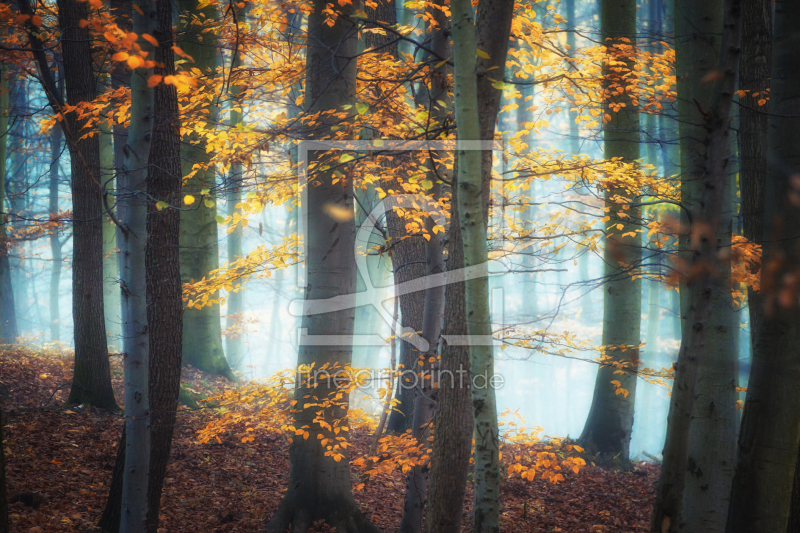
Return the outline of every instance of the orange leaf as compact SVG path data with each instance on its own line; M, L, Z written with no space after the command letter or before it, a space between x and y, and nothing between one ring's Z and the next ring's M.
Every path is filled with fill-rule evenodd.
M113 55L112 56L112 60L120 62L125 61L128 59L129 55L127 52L119 52Z
M152 36L148 34L143 34L142 37L144 39L148 42L155 47L158 47L159 45L158 41Z
M148 87L154 87L158 85L162 80L162 76L160 75L152 75L148 80Z
M135 69L139 67L144 65L144 59L138 56L129 56L127 60L127 64L131 69Z

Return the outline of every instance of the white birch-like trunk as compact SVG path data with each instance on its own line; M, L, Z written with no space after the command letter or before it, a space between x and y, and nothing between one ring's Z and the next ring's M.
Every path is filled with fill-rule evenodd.
M146 529L147 499L150 447L150 422L148 382L149 344L147 313L145 253L147 235L147 209L146 182L153 124L154 88L147 85L154 69L143 66L134 70L131 79L131 116L129 132L124 150L124 167L118 181L118 196L123 227L120 236L122 255L121 275L122 289L122 327L125 385L125 406L126 442L122 494L121 533L143 533ZM156 2L138 0L134 3L133 30L139 37L144 34L153 35L157 28ZM149 61L154 59L154 50L147 40L141 38L137 41Z

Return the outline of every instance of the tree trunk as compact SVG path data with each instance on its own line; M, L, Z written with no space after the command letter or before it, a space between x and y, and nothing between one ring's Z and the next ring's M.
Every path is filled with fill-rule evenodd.
M150 163L147 178L147 192L151 199L148 204L146 266L150 274L147 278L148 324L150 336L149 395L151 415L150 461L149 465L147 527L148 533L156 533L163 485L171 449L180 384L182 337L182 288L179 264L179 235L180 213L176 208L181 206L181 182L179 117L176 87L162 83L155 87L153 137L149 158ZM160 43L155 52L156 61L166 67L156 67L155 73L164 76L175 74L172 27L172 3L162 0L157 3L159 29L152 34ZM104 532L115 533L119 530L121 503L122 475L125 463L123 453L118 453L110 486L108 499L98 526ZM123 432L119 449L124 450L127 435ZM156 202L163 202L172 207L158 208Z
M215 192L217 188L214 167L200 170L183 184L183 194L192 196L197 200L181 212L181 275L183 283L198 281L219 267L219 246L217 230ZM199 309L185 309L183 321L183 363L212 374L236 380L224 355L221 331L220 305L210 305ZM218 65L217 37L214 32L204 32L203 25L185 23L181 30L183 39L180 44L181 48L194 59L194 63L185 64L185 69L196 68L205 76L214 76ZM194 164L209 165L212 155L206 152L206 137L190 134L184 139L185 145L182 154L184 177L190 173ZM205 4L201 8L198 0L177 0L178 12L189 16L204 14L207 20L216 20L218 16L216 5ZM217 105L212 101L205 110L207 117L192 117L198 120L204 120L211 124L215 123L217 115Z
M739 89L748 92L740 98L739 119L740 123L739 136L742 233L749 241L760 244L764 235L764 189L767 173L767 115L763 113L768 106L759 106L758 101L768 99L772 53L772 14L773 2L769 0L750 0L743 3L742 51ZM759 314L762 308L758 293L748 287L748 303L751 337L751 352L758 337Z
M690 212L693 230L689 244L691 252L687 268L686 287L688 294L686 327L680 350L671 398L666 441L651 528L652 533L676 532L681 526L687 473L694 473L689 453L697 453L696 447L690 450L690 429L696 413L694 408L698 377L712 378L706 367L714 357L719 345L717 326L712 320L718 311L718 295L730 294L730 263L720 236L729 225L730 196L728 190L732 182L728 173L730 141L730 110L737 74L741 31L740 0L725 0L725 23L723 27L720 64L716 70L721 73L718 81L712 83L713 97L703 116L705 163L696 174L688 166L684 166L684 177L692 173L699 189ZM687 531L704 531L701 522L712 518L704 514L691 512L693 523L687 523ZM698 24L696 20L690 19L687 23ZM708 491L719 491L719 487ZM719 508L706 510L714 512Z
M148 81L153 74L153 68L140 67L132 70L131 82L130 125L126 144L123 150L125 155L123 171L118 178L120 211L123 228L121 234L122 265L121 272L123 353L125 377L125 416L126 444L122 494L121 533L140 533L146 530L150 446L149 365L149 343L146 253L147 237L147 178L153 129L154 89ZM152 2L134 0L133 31L139 35L152 35L157 27L157 12ZM147 40L140 43L142 54L146 57L154 52L153 47Z
M599 453L604 462L613 459L625 467L629 466L630 443L635 403L636 377L635 372L638 368L641 318L641 280L632 278L629 270L641 263L641 235L635 231L640 228L640 209L628 206L633 194L622 186L616 187L612 185L605 191L605 204L611 220L606 223L607 232L604 251L605 279L602 345L606 347L606 353L616 361L626 364L629 371L623 374L615 374L617 367L610 365L601 365L598 370L591 407L579 442L592 453ZM604 66L605 113L610 117L604 128L604 159L620 158L624 162L631 163L639 159L639 118L636 106L628 94L613 95L614 88L624 83L606 62ZM601 0L600 9L601 31L604 43L609 47L608 60L624 61L630 69L633 60L624 49L627 42L636 43L636 0ZM611 107L619 103L622 107L617 113ZM618 393L618 388L625 389L628 393ZM612 381L621 382L617 388Z
M120 351L122 342L121 329L121 298L119 278L119 266L117 250L117 228L109 214L103 216L103 263L104 279L103 283L104 295L104 315L108 344ZM115 190L115 180L113 134L106 124L102 124L100 128L99 140L100 144L100 161L101 183L105 190ZM109 201L109 208L114 209L113 204Z
M434 364L430 361L437 356L444 306L445 286L425 288L420 330L429 347L427 353L421 354L416 350L410 350L414 355L414 371L422 377L416 390L411 424L412 436L419 442L425 444L432 433L431 422L435 410L437 390L433 380ZM422 532L423 514L428 492L430 465L419 465L412 468L407 478L403 513L399 533L418 533ZM452 103L448 95L447 79L451 69L445 64L431 73L427 90L422 90L418 93L427 95L428 101L422 103L430 110L432 122L443 125L452 113ZM414 243L424 250L424 275L433 276L443 273L445 269L441 239L438 233L432 232L434 213L430 212L426 222L429 239L422 241L415 239ZM450 52L449 39L449 22L441 9L429 8L428 13L436 22L435 30L429 26L431 51L439 57L448 57ZM431 201L438 201L441 197L441 186L436 173L433 169L437 162L428 158L429 171L428 178L433 185L429 193ZM430 54L429 60L437 60Z
M800 342L800 311L796 281L800 262L797 244L800 236L800 188L797 181L800 170L800 150L796 142L800 129L800 89L797 66L800 61L800 3L787 1L775 2L775 15L768 134L768 169L764 199L764 229L761 280L762 323L755 347L739 441L737 461L728 519L728 532L785 533L789 519L793 480L800 447L800 390L797 386L800 370L797 347Z
M687 475L684 479L683 495L678 530L719 532L724 530L734 462L737 419L735 408L736 364L738 356L734 349L734 337L738 333L730 289L721 289L710 295L707 320L703 322L705 343L701 352L697 353L698 376L694 392L693 409L688 442ZM680 0L676 5L676 47L681 149L681 202L692 212L703 207L702 198L706 191L702 177L707 170L708 148L705 142L707 126L703 121L705 111L712 102L715 85L704 77L718 68L721 47L718 37L723 27L723 5L719 0L702 3ZM723 250L728 250L731 242L732 192L730 184L723 188L724 196L716 237L717 245ZM730 263L728 255L723 255L716 266L717 287L730 287ZM681 231L680 248L685 256L694 244L689 233ZM704 231L702 215L694 220L685 220L691 232ZM680 291L685 305L690 300L693 289L686 287ZM728 183L733 170L728 168ZM684 329L684 337L690 333Z
M59 294L61 274L63 267L62 244L59 238L59 232L54 230L49 237L52 261L50 281L49 304L51 342L60 342L60 324ZM63 133L61 127L54 127L51 132L50 137L51 165L49 171L49 212L52 216L59 212L59 173Z
M74 113L67 113L64 121L71 159L71 178L73 209L73 261L72 270L75 361L72 386L67 404L85 404L111 410L118 410L111 385L104 317L103 284L103 207L101 195L99 141L98 135L79 139L82 125ZM87 4L76 0L58 0L59 22L63 38L62 47L67 103L72 106L95 99L96 92L91 45L92 39L88 29L80 27L80 21L88 18Z
M298 372L295 396L295 427L307 429L307 437L294 435L290 450L290 476L288 490L278 509L265 526L267 533L284 533L291 525L293 533L305 533L315 520L324 520L341 533L378 532L377 528L370 523L358 509L352 497L348 448L332 448L329 453L317 437L330 439L330 446L336 446L338 433L329 428L346 415L348 396L331 377L315 379L311 374ZM353 181L349 178L334 184L333 171L316 171L307 188L306 279L307 286L302 324L308 335L352 336L356 287L354 203ZM315 0L313 13L309 14L305 98L308 112L340 109L354 100L356 65L350 59L357 53L357 37L352 13L359 5L337 7L337 17L332 27L325 23L326 0ZM352 344L319 346L302 343L300 347L298 365L313 365L317 370L327 364L334 376L351 362ZM319 314L312 313L309 301L335 297L352 304L341 310ZM314 134L318 138L328 138L332 124L327 118ZM322 151L310 151L310 162L322 162L327 158ZM320 402L340 394L340 399L328 406L319 407ZM334 212L350 214L334 220L328 213ZM326 428L314 421L321 420L330 425Z
M180 212L175 208L180 206L182 178L181 168L180 119L176 86L163 84L155 86L155 122L153 128L153 145L150 152L150 169L147 179L147 191L152 200L148 207L148 245L146 253L147 268L151 275L147 279L148 309L148 323L150 330L150 375L151 439L147 529L148 533L157 533L161 496L173 437L180 386L182 351L183 308L179 258ZM170 0L158 0L157 5L159 25L153 35L160 43L154 54L158 63L166 66L156 68L156 73L165 77L175 74L172 25L173 5ZM164 202L172 207L159 209L155 202Z
M243 357L243 342L244 332L234 333L235 325L242 320L244 308L244 295L242 291L228 293L226 300L227 304L227 314L226 325L228 332L225 344L229 365L235 372L244 370ZM227 215L232 216L236 211L236 206L242 202L242 192L244 167L240 160L234 160L231 165L227 196ZM230 118L230 127L235 128L240 127L244 124L242 107L242 99L240 95L243 89L235 83L230 90L231 105ZM228 262L232 263L243 256L242 245L243 227L238 224L228 236L227 248ZM244 58L243 54L239 53L232 64L230 76L234 77ZM246 20L248 8L246 3L244 8L236 13L240 20Z
M6 178L6 164L9 122L9 85L8 81L9 69L7 65L0 64L0 102L0 153L0 304L3 308L0 312L0 341L4 344L15 344L18 334L9 259L7 247L5 206L6 200L5 186Z

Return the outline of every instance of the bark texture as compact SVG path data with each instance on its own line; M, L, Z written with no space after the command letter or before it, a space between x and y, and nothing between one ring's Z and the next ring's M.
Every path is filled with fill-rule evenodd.
M147 493L148 506L146 526L148 533L157 533L162 490L171 449L180 385L182 342L182 286L180 281L179 242L180 212L175 208L181 205L180 127L176 87L160 83L155 87L153 136L147 179L147 191L152 201L148 204L146 261L147 271L148 324L150 331L149 394L151 417L150 460ZM153 34L160 44L155 53L156 61L165 66L155 68L155 73L164 76L175 74L172 27L172 5L169 1L161 0L156 3L160 27ZM113 473L107 503L98 526L104 532L115 533L119 530L121 503L121 492L126 434L123 430ZM155 203L160 201L172 206L159 209Z
M800 263L800 147L796 141L800 130L800 45L800 3L779 0L775 5L775 16L768 132L768 170L765 192L764 244L761 275L762 322L754 353L739 441L735 476L733 483L728 521L728 532L784 533L787 529L794 476L800 445L800 389L797 385L800 374L800 359L797 348L800 338L800 310L796 280Z
M603 255L605 266L604 304L602 344L613 361L623 363L630 372L615 375L616 366L601 365L598 370L590 411L579 441L591 453L599 454L603 461L614 460L624 467L629 465L630 441L632 432L637 378L634 373L638 368L641 320L641 280L631 277L630 270L641 262L641 235L635 232L640 224L640 209L629 206L633 196L625 187L610 184L605 192L605 203L611 220L606 224L607 230ZM616 88L624 84L617 72L606 63L604 69L605 113L611 118L604 126L604 159L621 158L621 162L630 163L639 159L639 119L637 107L627 93L616 94ZM635 43L636 29L636 0L600 0L601 35L608 50L608 61L624 61L630 69L633 59L625 48L628 42ZM618 394L613 381L618 381L627 392ZM624 106L615 112L614 105ZM632 231L634 236L622 236Z
M8 81L9 69L7 65L0 65L0 117L0 168L0 304L2 308L0 312L0 341L4 344L13 344L18 334L9 259L7 247L5 201L6 192L6 163L9 123L9 85Z
M348 396L331 377L320 376L315 383L313 374L297 372L295 428L307 427L308 437L295 436L290 448L290 476L288 490L278 509L265 526L269 533L284 533L291 525L293 533L305 533L315 520L324 520L341 533L370 533L379 531L360 511L352 498L348 448L333 449L336 458L322 445L318 437L330 439L330 445L340 442L332 427L346 422ZM312 174L307 185L306 287L302 326L308 335L331 335L351 337L353 332L356 283L354 201L353 182L349 178L335 184L332 171L317 171ZM305 94L306 110L312 112L338 109L354 100L356 65L351 59L357 51L356 25L352 15L358 5L342 6L332 27L325 23L325 0L315 0L313 13L309 14ZM351 362L352 343L317 345L301 342L297 365L313 365L318 369L327 364L333 376ZM315 314L309 301L336 297L349 304L342 310ZM308 156L312 165L338 155L326 156L323 151L311 151ZM330 135L329 124L324 120L314 133L315 137L325 139ZM319 407L320 402L340 394L334 403L327 407ZM344 213L349 215L335 218L329 213ZM330 426L326 427L315 420L321 420Z
M194 197L196 201L181 212L181 276L184 283L194 280L198 281L219 267L219 244L217 231L215 194L217 187L215 168L209 167L198 169L196 174L183 184L183 193ZM183 342L183 363L213 374L236 380L224 355L221 328L220 305L214 305L196 309L186 309L184 313ZM205 15L206 20L215 20L218 16L216 5L206 4L201 5L197 0L179 0L177 4L179 12L188 16L181 28L178 45L196 61L185 68L198 68L203 76L214 76L218 65L218 52L215 32L204 32L203 24L191 24L192 16ZM205 137L189 134L184 140L182 155L184 176L189 175L196 163L208 167L212 155L207 153ZM207 116L191 118L213 124L216 120L218 112L216 102L210 102L203 112Z
M773 2L769 0L747 0L743 4L742 52L740 71L739 89L748 92L739 98L739 149L742 233L749 241L761 244L763 237L764 215L764 190L767 174L767 124L766 105L759 105L759 101L768 99L772 53L772 12ZM748 289L748 305L752 347L758 337L759 316L762 306L757 292Z
M103 284L103 249L102 214L104 210L101 197L99 140L97 135L79 140L82 124L73 113L68 113L63 121L71 158L71 178L73 213L72 311L74 326L75 361L72 387L67 404L85 404L111 410L118 410L111 385L104 315ZM80 27L80 21L88 18L87 4L76 0L59 0L59 25L62 32L62 50L67 103L72 106L91 101L96 97L96 83L92 60L91 39L88 29Z
M730 293L730 264L721 251L728 250L720 236L730 224L729 210L731 204L728 189L732 186L729 173L730 155L730 110L737 75L741 36L741 0L726 0L724 7L725 19L720 47L722 51L719 66L715 69L722 74L712 85L713 96L704 114L704 164L698 167L683 166L684 178L692 167L698 170L693 176L699 187L690 211L692 231L685 289L688 293L686 307L687 317L672 391L664 455L651 527L653 533L675 532L682 528L688 531L703 531L705 521L711 521L719 506L690 512L692 523L683 523L684 492L692 471L692 457L696 457L697 448L690 435L693 424L698 378L710 376L706 368L719 346L717 337L720 327L711 320L719 308L714 295ZM690 19L684 22L699 24L704 21Z

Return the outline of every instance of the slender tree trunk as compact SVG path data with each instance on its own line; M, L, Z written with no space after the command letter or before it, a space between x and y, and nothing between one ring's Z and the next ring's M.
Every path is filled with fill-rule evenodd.
M800 339L800 309L796 282L800 260L797 243L800 236L800 188L797 177L800 170L800 152L796 139L800 131L800 86L798 82L798 63L800 59L800 3L779 0L775 5L775 15L768 134L768 169L764 199L764 243L761 274L761 325L755 348L739 442L735 476L732 489L727 532L784 533L789 519L793 482L800 446L800 389L796 386L800 375L800 359L796 350Z
M149 399L149 351L150 335L147 317L148 308L146 255L147 235L147 180L154 119L154 89L148 81L153 74L153 68L141 67L133 70L131 80L130 126L124 152L124 168L119 177L119 192L123 227L121 245L123 261L121 271L123 352L125 376L125 416L126 444L122 494L121 533L140 533L146 530L151 418ZM153 3L142 0L134 0L133 31L139 35L153 35L157 27L157 12ZM140 44L144 57L154 54L153 46L144 39Z
M232 216L236 211L236 206L242 202L242 193L244 168L241 160L234 160L231 166L227 197L227 215ZM230 367L235 371L243 371L243 342L244 332L226 338L225 346ZM242 314L244 310L244 292L229 292L226 299L227 305L227 315L226 326L231 333L237 322L242 320ZM230 95L231 99L230 124L233 129L244 125L241 93L243 89L240 85L236 84L231 86ZM242 225L237 225L233 232L228 235L227 249L228 255L228 262L232 263L243 256L242 246L243 230ZM236 69L240 68L244 57L240 52L232 63L230 77L236 76ZM248 10L247 3L244 8L236 13L240 20L246 20Z
M764 112L768 107L759 105L759 100L768 100L772 51L772 11L774 2L770 0L749 0L743 3L742 53L739 89L748 92L740 98L740 121L739 136L742 233L749 241L760 244L764 235L764 189L767 173L767 116ZM763 306L759 299L759 293L748 288L748 304L752 348L758 337L759 316Z
M59 293L61 274L63 267L62 244L59 238L59 232L55 230L49 237L52 260L50 281L49 302L51 342L60 342L60 325ZM59 212L59 181L60 155L62 148L63 133L60 127L54 127L50 134L51 164L49 171L49 214L54 215Z
M8 65L0 64L0 136L0 187L0 304L2 308L0 315L0 341L5 344L13 344L16 340L18 333L12 284L7 246L6 227L6 213L5 209L6 197L6 164L9 121L9 84L8 80L9 70Z
M629 372L615 375L616 366L604 365L598 369L591 408L579 441L592 453L598 453L606 460L614 458L627 467L629 463L629 450L635 404L636 378L635 372L638 368L641 318L641 280L632 277L629 269L641 263L641 235L635 231L640 227L640 209L627 205L634 198L625 186L611 186L605 191L605 203L611 220L606 223L607 233L604 252L605 272L603 335L602 342L607 354L617 362L625 363ZM604 87L608 95L604 104L605 112L610 118L604 128L604 156L607 161L617 157L630 164L639 158L639 118L636 105L627 94L613 96L615 87L624 83L606 63L604 67ZM609 48L608 60L625 61L630 69L634 60L624 49L627 43L636 43L636 0L600 0L601 35ZM612 381L620 382L620 387L628 392L619 394ZM611 107L616 104L624 106L616 112ZM612 46L624 47L615 50Z
M332 426L347 413L348 395L340 389L335 378L298 373L294 427L307 429L309 437L295 436L290 449L290 476L288 490L278 509L264 528L271 533L283 533L291 526L294 533L305 533L315 520L324 520L341 533L378 532L377 528L370 523L358 509L352 497L348 448L338 448L328 453L317 437L331 439L331 445L338 443L337 434L314 421L320 418ZM316 171L307 188L306 281L307 285L302 325L309 335L333 335L349 337L353 332L356 281L355 254L354 192L352 178L335 184L332 171ZM325 0L315 0L308 22L308 33L305 101L309 112L340 109L354 100L356 65L351 59L357 52L357 36L353 12L359 5L337 6L337 17L332 27L325 23ZM328 364L334 375L351 362L352 344L333 346L301 344L297 365L314 365L318 369ZM308 302L333 297L351 301L347 309L314 315ZM329 138L331 124L323 122L315 133L316 138ZM324 151L313 151L308 154L312 162L324 162ZM333 395L342 394L332 406L319 408L319 404ZM330 212L350 213L350 217L331 218Z
M0 408L0 533L9 533L10 529L8 513L8 501L5 474L5 464L3 430L3 423L2 408Z
M148 244L146 254L147 269L150 274L147 281L148 307L148 323L150 330L150 372L151 438L147 533L157 533L161 496L173 437L180 386L182 351L183 307L179 257L180 212L173 208L180 207L182 178L181 167L180 120L177 91L174 85L159 84L155 88L155 122L153 128L153 145L150 152L150 169L147 179L147 191L152 200L148 207ZM156 73L165 77L175 74L172 25L173 5L170 0L157 0L159 25L153 36L160 42L155 52L156 62L165 66L156 68ZM156 204L162 201L172 207L160 209Z
M119 266L117 254L117 229L110 215L105 215L103 219L103 227L104 313L106 330L108 342L119 350L122 344L121 329L121 299L119 277ZM101 125L100 140L100 161L101 183L105 190L115 190L115 181L113 135L107 125ZM113 210L113 205L109 203L109 207Z
M176 87L161 83L154 88L154 117L147 183L147 192L152 201L148 202L146 265L149 274L147 278L147 317L150 334L149 396L151 412L150 460L149 464L147 526L148 533L156 533L162 492L172 442L180 384L182 337L182 288L179 264L179 235L180 213L176 208L181 206L181 182L179 117ZM156 61L165 67L156 67L155 73L164 76L175 74L172 27L172 4L165 0L158 0L157 7L159 26L153 34L160 44L155 53ZM119 530L122 480L125 463L124 454L118 453L110 486L107 503L98 526L104 532L115 533ZM124 451L126 444L126 431L123 432L119 449ZM158 202L165 202L170 207L158 206Z
M86 404L110 410L118 410L111 385L104 317L103 294L103 249L102 214L104 210L101 195L99 141L98 136L87 137L79 140L82 124L73 113L67 113L65 118L67 139L71 157L71 177L73 208L73 309L75 360L72 388L67 400L67 404ZM80 27L80 21L88 18L87 4L76 0L59 0L59 24L63 36L62 46L67 102L72 106L94 100L96 93L91 45L92 40L88 29Z
M697 457L696 443L690 434L693 419L698 378L703 374L706 380L712 377L707 368L719 346L716 337L718 327L712 320L720 309L715 295L730 294L730 263L720 251L728 248L720 237L730 224L729 168L730 154L730 109L737 75L741 35L740 0L725 0L720 64L716 70L721 73L720 79L712 84L713 95L704 115L705 163L693 177L698 183L699 191L691 205L692 237L689 243L691 252L686 287L688 294L686 327L679 355L671 398L667 434L651 529L652 533L676 532L682 527L684 493L689 475L695 474L690 453ZM686 531L702 531L704 521L713 519L711 513L720 511L717 507L708 509L708 513L690 511L693 522L687 524ZM685 178L691 170L687 165L683 170ZM709 462L711 468L719 466Z
M196 201L181 212L181 273L183 282L198 281L219 267L219 244L217 230L215 192L217 188L214 167L200 170L183 184L183 193L194 197ZM183 363L212 374L236 380L224 355L221 331L220 305L212 305L197 309L185 309L183 333ZM203 25L187 23L181 29L182 41L177 44L195 60L184 68L198 68L203 76L215 77L218 64L217 37L214 32L204 32ZM190 173L194 164L209 165L212 155L207 153L205 137L190 134L184 139L185 145L182 153L184 177ZM216 20L218 16L216 5L208 4L201 6L198 0L178 0L177 4L179 12L186 15L205 15L206 20ZM204 119L210 124L215 123L218 112L216 103L212 101L204 111L208 115Z
M730 290L719 290L710 295L708 315L703 334L705 343L701 352L697 353L698 376L694 392L692 419L688 440L687 473L684 482L678 530L718 532L724 530L735 455L736 428L738 420L735 410L736 363L738 356L734 349L734 337L738 333ZM703 3L680 0L676 4L676 48L682 168L681 177L681 202L692 212L703 207L702 200L706 185L701 177L707 172L708 148L705 142L707 126L703 121L705 111L712 101L715 85L703 78L718 68L721 47L718 36L723 30L723 6L720 0ZM731 175L734 171L729 165L726 169L728 185L722 189L724 196L716 238L719 249L728 250L731 242L732 202ZM723 259L718 262L716 270L720 287L730 287L730 262ZM680 248L685 256L693 245L689 234L683 231L680 237ZM694 232L704 230L701 219L685 220ZM693 290L687 286L681 292L685 306L692 297ZM684 337L690 334L684 328Z

